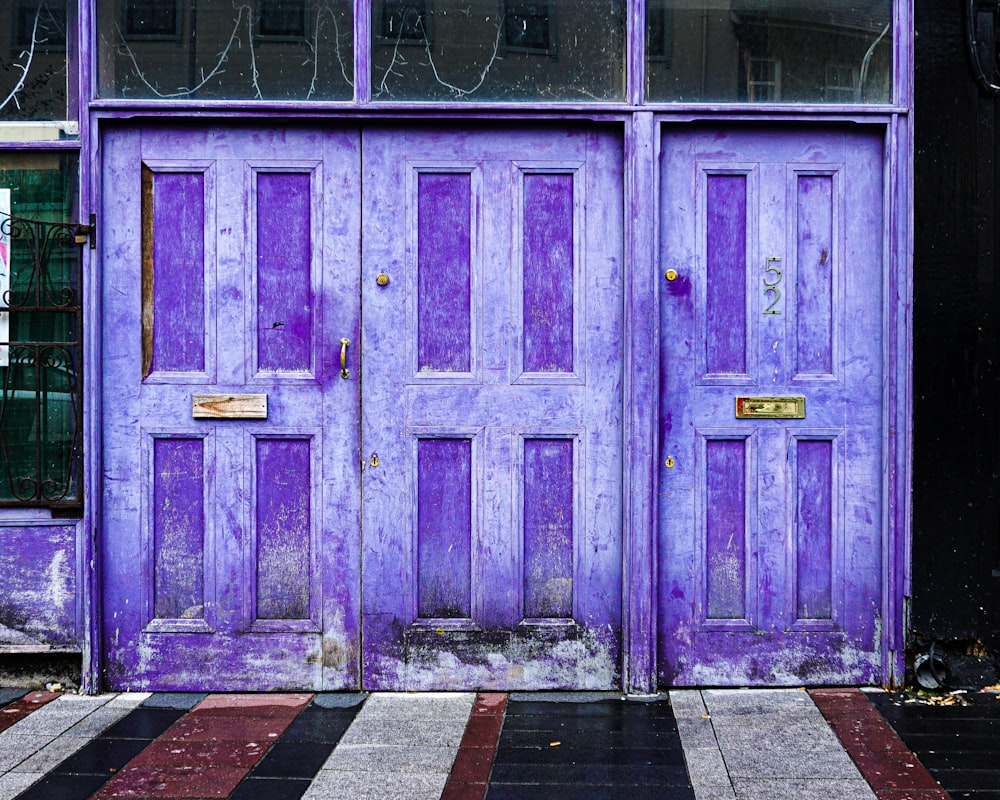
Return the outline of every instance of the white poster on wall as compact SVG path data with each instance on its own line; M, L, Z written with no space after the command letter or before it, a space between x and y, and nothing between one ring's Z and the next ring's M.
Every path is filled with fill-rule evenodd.
M11 190L7 188L0 188L0 308L7 308L9 297L11 268L10 261L10 240ZM9 363L9 311L0 311L0 367L7 367Z

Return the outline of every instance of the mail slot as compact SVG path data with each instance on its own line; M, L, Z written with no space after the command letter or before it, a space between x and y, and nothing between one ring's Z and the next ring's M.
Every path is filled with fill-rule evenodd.
M736 418L741 419L755 418L772 419L805 419L805 397L736 397Z

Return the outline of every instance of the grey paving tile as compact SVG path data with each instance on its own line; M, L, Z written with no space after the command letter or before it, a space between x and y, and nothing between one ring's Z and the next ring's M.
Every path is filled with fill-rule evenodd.
M736 796L735 792L730 784L725 786L694 786L695 800L735 800Z
M465 727L465 720L458 719L452 720L418 719L379 717L362 719L363 710L341 739L341 745L401 745L457 748L461 741Z
M56 737L38 734L32 735L20 735L12 732L12 728L0 734L0 774L7 772L44 747Z
M12 800L23 791L35 783L43 777L43 773L20 773L10 772L0 776L0 800Z
M790 710L816 708L807 693L799 689L777 689L757 690L735 689L702 690L702 695L709 712L714 716L717 714L757 716L782 713Z
M823 800L876 800L875 794L864 780L781 780L733 779L738 800Z
M713 718L712 722L716 738L724 752L730 750L769 750L790 753L811 753L827 751L831 749L842 750L839 741L824 721L793 719L787 719L776 725L768 725L761 721L756 725L749 721L735 724L730 720Z
M89 742L90 738L63 735L54 739L39 750L14 767L11 772L26 773L45 773L51 771L63 760L76 752Z
M458 752L456 748L419 746L397 747L378 745L341 745L336 748L322 768L328 770L372 772L419 773L431 774L440 773L449 774Z
M448 775L408 773L403 774L381 773L368 773L351 771L321 770L302 800L440 800Z
M111 699L107 697L84 697L72 695L63 695L17 722L10 730L20 735L29 734L40 734L59 735L90 714L104 706Z
M726 763L719 748L700 748L690 749L684 746L684 756L692 786L720 786L732 788Z
M820 751L804 754L766 748L734 750L723 747L725 761L730 778L758 778L798 780L836 780L841 781L860 780L861 776L850 757L843 750Z
M717 736L711 719L705 718L679 718L677 722L678 731L685 749L690 748L718 748Z
M106 729L124 717L133 710L133 706L127 706L123 704L109 703L88 715L68 729L63 736L92 738L100 734Z
M124 705L133 708L139 705L152 695L148 692L123 692L112 695L110 704L119 705Z
M670 702L675 718L679 721L683 718L700 718L708 713L700 691L696 690L670 690L669 695Z
M421 695L399 694L375 694L369 697L359 716L367 718L374 717L417 719L428 719L432 720L468 718L475 698L475 694L463 693L461 694L439 694Z

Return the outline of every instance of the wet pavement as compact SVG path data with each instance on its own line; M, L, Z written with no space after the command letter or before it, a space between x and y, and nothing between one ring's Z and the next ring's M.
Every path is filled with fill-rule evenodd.
M0 689L0 800L117 800L121 798L217 798L283 800L497 800L545 798L696 800L948 800L938 780L956 796L1000 800L1000 704L993 695L967 712L931 706L896 705L891 695L854 689L804 690L682 690L646 698L597 693L158 694L126 693L92 696Z

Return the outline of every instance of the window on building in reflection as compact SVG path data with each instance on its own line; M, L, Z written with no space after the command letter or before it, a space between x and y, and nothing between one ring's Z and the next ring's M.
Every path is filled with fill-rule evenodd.
M178 99L344 100L353 98L353 0L102 0L97 3L99 93L104 97Z
M388 0L382 5L376 29L377 40L382 44L403 45L423 45L431 42L430 29L430 19L427 10L427 2L403 2Z
M892 44L891 39L891 0L649 0L647 11L647 96L653 101L692 102L882 103L891 101Z

